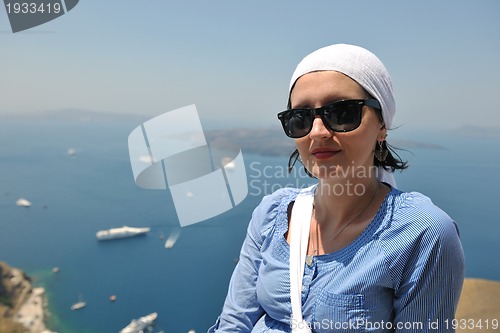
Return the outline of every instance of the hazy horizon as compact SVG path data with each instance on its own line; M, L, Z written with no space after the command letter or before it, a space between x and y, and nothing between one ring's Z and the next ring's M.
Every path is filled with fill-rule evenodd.
M26 121L63 121L87 123L97 123L115 121L128 123L138 125L162 114L145 114L121 112L112 112L71 108L63 109L45 110L37 112L25 113L0 113L0 119L17 121L21 120ZM389 132L389 141L393 142L411 144L427 143L432 145L432 135L448 135L466 137L487 138L495 140L500 139L500 125L493 124L483 125L458 125L440 128L422 128L408 124L396 124L394 128ZM276 139L288 141L293 145L293 140L286 137L282 132L281 124L277 121L274 123L261 125L249 123L236 123L228 122L224 123L201 114L200 117L203 129L208 132L216 132L221 131L230 134L240 130L251 131L255 131L254 139L261 139L260 136L263 132L277 134ZM244 140L251 140L250 136ZM420 149L424 146L419 145Z

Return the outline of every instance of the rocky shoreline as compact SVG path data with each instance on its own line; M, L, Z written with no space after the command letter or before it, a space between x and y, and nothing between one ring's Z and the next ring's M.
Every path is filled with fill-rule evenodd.
M4 262L0 262L0 332L4 332L15 333L19 332L40 333L53 333L45 327L47 303L44 295L46 291L42 288L33 288L31 279L23 272L19 269L11 267Z

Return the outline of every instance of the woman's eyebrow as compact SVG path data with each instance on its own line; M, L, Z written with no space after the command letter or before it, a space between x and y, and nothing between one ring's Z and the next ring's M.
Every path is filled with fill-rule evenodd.
M326 103L324 103L319 107L323 107L332 103L344 100L359 99L366 99L364 98L358 98L343 96L341 97L337 97L330 99L328 99ZM290 107L293 109L316 109L314 108L309 106L309 103L305 102L303 103L299 103L298 105Z

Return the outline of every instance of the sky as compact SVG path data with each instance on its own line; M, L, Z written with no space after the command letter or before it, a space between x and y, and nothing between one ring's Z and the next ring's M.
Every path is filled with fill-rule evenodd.
M259 127L280 126L275 115L286 108L289 81L295 67L304 56L318 48L335 43L355 44L367 48L380 58L391 74L397 103L397 110L394 125L417 129L449 129L474 124L478 126L497 126L500 122L500 104L497 100L500 84L500 2L496 0L465 1L461 0L425 1L369 0L339 1L327 0L305 1L286 0L264 1L169 1L151 0L133 1L113 0L99 1L81 0L73 10L54 20L23 32L12 33L5 8L0 8L0 115L32 113L54 110L78 109L102 112L129 113L151 117L191 104L196 104L202 122L212 127Z

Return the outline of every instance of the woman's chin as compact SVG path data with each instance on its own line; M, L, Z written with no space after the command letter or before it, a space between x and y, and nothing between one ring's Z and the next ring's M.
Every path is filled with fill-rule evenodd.
M308 169L313 176L314 176L318 179L325 180L330 180L334 181L340 179L344 173L343 169L346 169L339 165L323 164L314 164L312 168Z

